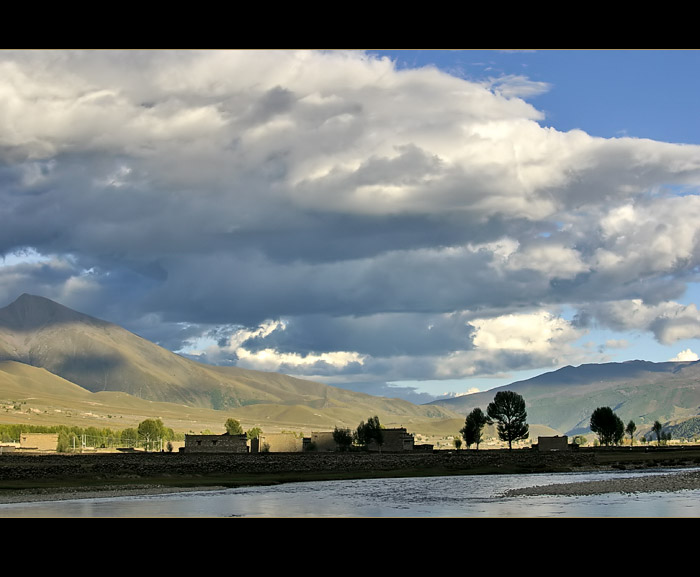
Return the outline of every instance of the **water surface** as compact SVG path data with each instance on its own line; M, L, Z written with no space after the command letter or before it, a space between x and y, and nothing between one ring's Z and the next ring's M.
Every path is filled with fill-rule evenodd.
M700 491L684 491L672 493L623 494L573 497L556 496L516 497L501 497L507 489L559 483L661 474L669 471L657 471L653 473L612 472L521 475L450 476L446 477L360 480L295 483L272 487L259 487L159 495L0 505L0 517L218 517L529 517L700 517Z

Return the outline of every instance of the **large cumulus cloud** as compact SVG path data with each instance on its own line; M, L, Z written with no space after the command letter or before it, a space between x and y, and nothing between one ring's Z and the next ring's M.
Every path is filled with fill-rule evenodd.
M0 299L7 303L22 292L34 292L119 323L174 349L212 360L342 382L452 378L526 368L554 366L563 359L583 358L572 345L595 322L614 328L650 331L662 343L700 335L697 310L676 303L700 266L696 230L700 229L700 147L630 138L602 139L577 130L563 133L547 125L546 117L521 97L529 82L471 82L435 69L397 70L392 62L355 51L96 51L1 51L0 57L0 252L8 257L0 267ZM560 313L564 305L580 311L568 321ZM9 259L25 251L36 258Z

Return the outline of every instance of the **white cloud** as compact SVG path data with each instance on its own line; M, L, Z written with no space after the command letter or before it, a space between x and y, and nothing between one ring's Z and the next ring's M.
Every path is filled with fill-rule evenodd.
M456 397L466 396L480 392L480 389L473 387L464 392L455 394Z
M700 239L696 233L700 224L700 196L653 198L646 202L626 203L611 209L600 219L601 246L597 249L593 264L603 272L619 275L637 276L674 271L678 268L691 268L700 264Z
M520 314L511 314L494 318L471 320L470 324L474 326L476 330L473 340L474 347L482 351L503 350L541 354L545 354L555 351L558 346L578 339L581 335L581 331L573 327L569 322L546 311L537 311L532 313Z
M238 348L236 352L239 359L238 366L251 369L272 372L292 373L307 378L314 378L325 377L330 369L336 371L345 369L349 365L362 365L367 357L354 352L345 352L341 351L318 354L311 354L303 355L296 353L282 353L273 349L265 349L253 352L243 348Z
M539 95L548 92L551 88L550 83L534 81L525 76L519 75L508 75L490 80L486 86L507 98L527 98Z
M572 360L585 358L585 353L576 351L570 346L586 332L575 327L568 321L545 310L538 310L528 313L509 314L487 318L469 320L469 325L475 329L472 338L473 349L455 351L436 360L435 372L439 378L452 379L483 375L494 375L506 370L519 370L539 367L554 368L561 364L565 358Z
M670 362L678 362L695 361L700 360L700 357L690 349L685 349L677 354L674 358L670 359Z

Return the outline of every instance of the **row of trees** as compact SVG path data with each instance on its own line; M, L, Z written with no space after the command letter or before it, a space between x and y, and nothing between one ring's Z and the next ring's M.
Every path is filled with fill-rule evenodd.
M625 426L622 420L614 412L612 408L606 406L595 409L591 416L589 426L592 432L596 433L601 444L607 446L621 444L626 433L630 438L630 443L634 445L634 435L637 428L635 423L631 419ZM656 435L657 443L660 445L662 441L668 440L664 433L662 424L657 420L652 427L652 433Z
M58 433L57 451L62 452L68 452L79 449L84 446L97 447L130 447L143 446L150 450L156 448L160 449L161 444L184 439L184 435L175 433L173 429L165 427L160 419L147 419L135 427L118 430L113 430L108 428L65 426L67 425L48 426L21 424L0 424L0 439L4 442L17 442L23 433Z
M508 443L509 449L512 450L512 443L518 440L525 439L529 436L529 427L527 420L526 404L522 396L512 391L501 391L496 394L494 400L488 405L486 414L478 407L474 409L467 415L464 427L459 431L468 449L475 444L477 451L483 438L483 430L486 425L492 425L496 423L498 435L501 440Z
M523 396L511 391L501 391L496 394L494 400L488 406L485 414L481 408L475 408L467 415L464 426L460 431L461 436L468 449L475 444L477 451L483 439L483 430L486 425L496 424L498 435L500 440L508 443L508 447L512 450L512 443L518 440L525 439L529 436L529 426L526 421L527 417L526 406ZM591 431L598 435L600 443L607 446L621 444L625 435L629 435L630 441L634 445L634 435L637 429L636 424L631 419L626 426L610 407L599 407L592 413L589 424ZM652 431L656 436L658 444L668 439L663 432L663 426L659 421L655 421L652 427Z
M362 421L354 431L348 428L343 428L335 427L333 433L333 438L341 451L348 451L354 446L360 448L367 448L370 443L375 442L381 448L384 442L384 438L383 427L380 422L378 416L368 418L367 422Z

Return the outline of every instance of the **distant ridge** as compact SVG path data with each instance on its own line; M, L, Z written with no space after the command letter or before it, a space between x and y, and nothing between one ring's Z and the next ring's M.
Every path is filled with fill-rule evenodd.
M649 361L634 360L619 363L585 364L577 367L569 366L531 378L488 391L432 403L465 415L477 407L485 409L499 390L511 390L523 396L526 401L529 422L547 425L563 434L574 435L588 432L590 416L597 407L609 406L626 422L632 419L640 429L649 429L656 419L663 424L679 422L700 415L700 361L654 363Z

